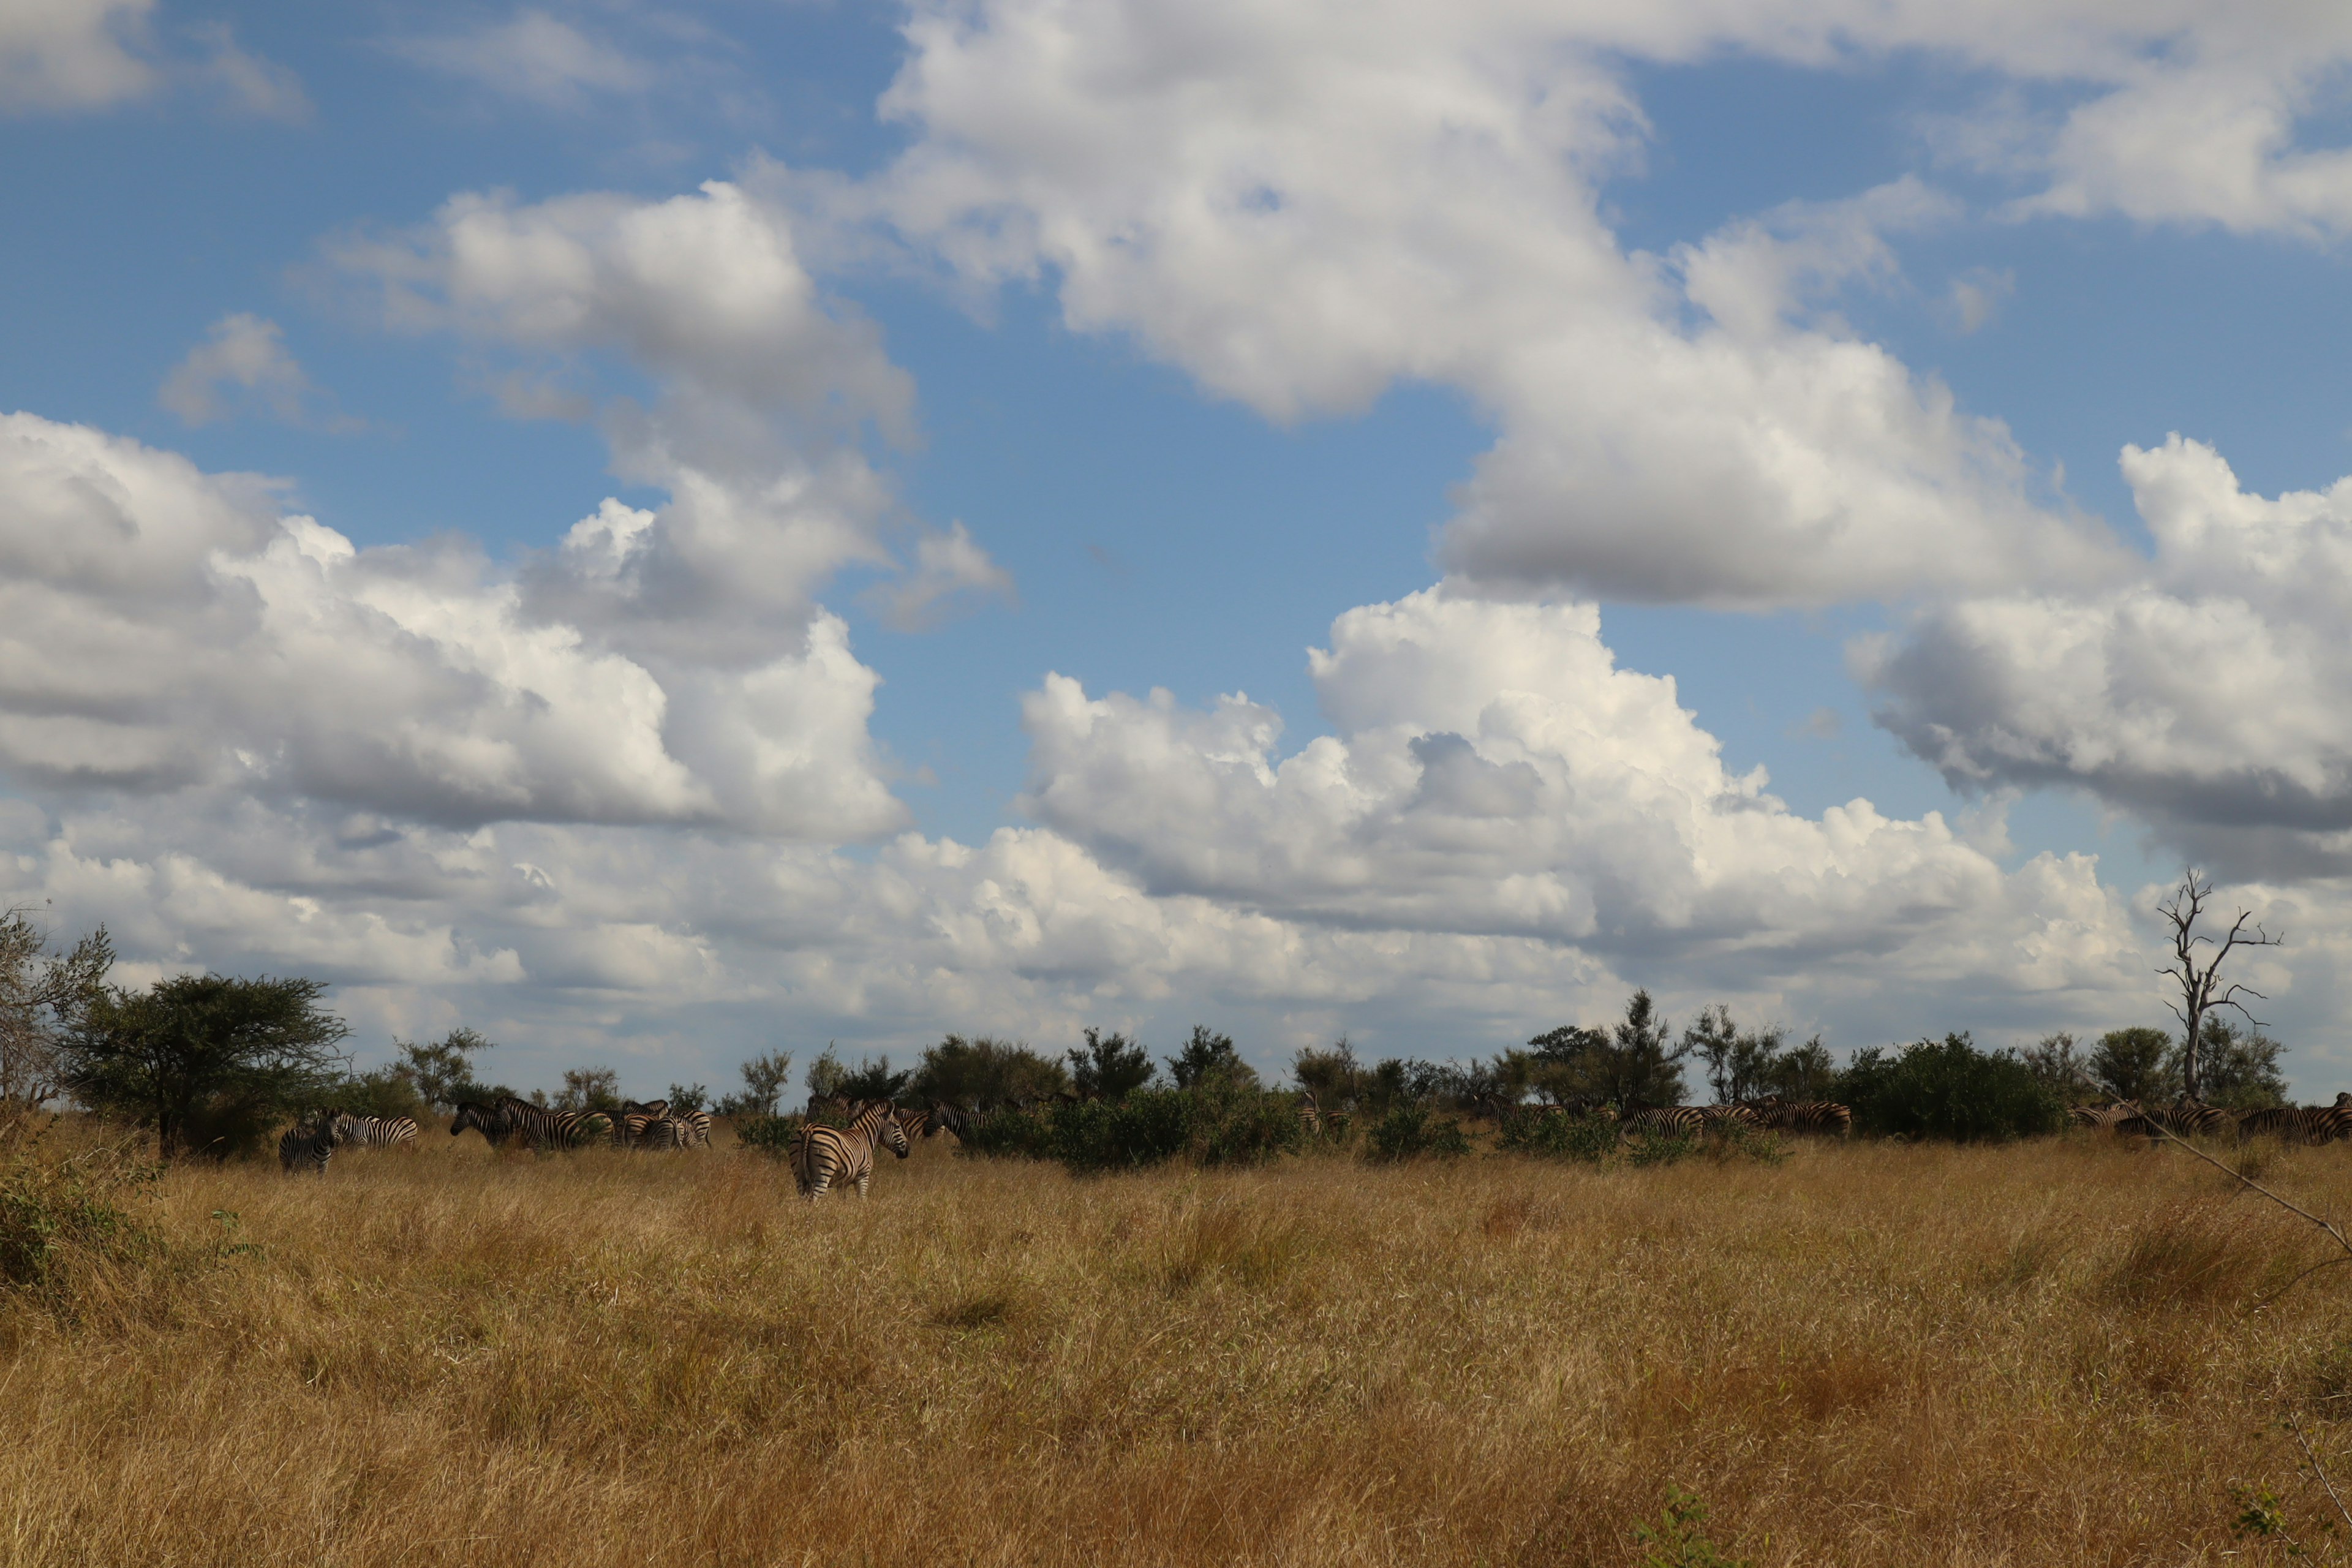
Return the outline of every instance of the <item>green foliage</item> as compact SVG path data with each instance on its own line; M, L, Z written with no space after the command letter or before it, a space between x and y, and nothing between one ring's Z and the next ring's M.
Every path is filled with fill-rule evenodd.
M832 1042L809 1067L803 1079L812 1100L839 1097L842 1092L842 1086L848 1077L848 1070L841 1061Z
M913 1076L912 1069L892 1072L887 1054L865 1062L856 1069L844 1072L837 1079L833 1094L854 1102L870 1100L896 1100Z
M1177 1088L1185 1089L1213 1081L1230 1081L1251 1089L1258 1086L1256 1072L1241 1059L1231 1037L1195 1025L1189 1039L1178 1055L1165 1059Z
M2080 1103L2100 1093L2100 1087L2092 1068L2090 1053L2079 1049L2075 1036L2063 1031L2050 1034L2020 1053L2020 1058L2039 1083L2063 1104Z
M1502 1120L1496 1145L1500 1151L1551 1158L1567 1158L1598 1164L1617 1153L1621 1140L1619 1123L1612 1118L1602 1116L1572 1116L1530 1108L1518 1108Z
M606 1112L617 1110L623 1103L617 1071L605 1068L566 1069L562 1075L562 1087L551 1102L555 1110Z
M782 1158L787 1154L792 1138L804 1123L800 1116L754 1115L739 1116L731 1124L737 1141L741 1145L774 1158Z
M1118 1031L1106 1036L1095 1027L1085 1029L1086 1046L1066 1053L1076 1093L1085 1097L1116 1100L1150 1083L1156 1073L1147 1050Z
M2150 1027L2134 1027L2110 1031L2102 1036L2091 1050L2086 1072L2098 1090L2112 1099L2149 1102L2170 1100L2178 1092L2173 1066L2175 1052L2168 1031Z
M950 1034L938 1046L927 1048L908 1090L917 1100L977 1109L1048 1099L1071 1088L1065 1066L1020 1044L982 1037L969 1040Z
M1291 1066L1292 1079L1300 1088L1314 1094L1325 1110L1339 1109L1359 1099L1362 1070L1344 1036L1328 1049L1304 1047L1295 1054Z
M1452 1118L1434 1114L1424 1105L1411 1101L1398 1102L1368 1127L1364 1139L1366 1158L1378 1162L1394 1162L1419 1156L1457 1157L1470 1152L1469 1142L1459 1122Z
M442 1040L425 1045L395 1040L396 1058L394 1070L408 1078L417 1096L433 1108L450 1112L463 1100L488 1101L498 1098L499 1092L478 1082L474 1057L493 1047L493 1043L470 1027L460 1026L451 1029Z
M1701 1499L1677 1486L1669 1485L1664 1506L1658 1523L1638 1522L1633 1531L1634 1542L1645 1549L1639 1568L1747 1568L1748 1560L1728 1556L1706 1535L1704 1527L1709 1510Z
M349 1030L317 1005L325 985L307 979L237 979L209 974L167 978L142 994L109 986L90 1002L77 1030L61 1044L64 1085L84 1106L152 1128L165 1159L194 1147L223 1154L257 1141L260 1130L285 1110L315 1102L343 1077L343 1059L333 1050Z
M431 1114L433 1108L419 1092L415 1081L396 1065L354 1075L330 1088L322 1103L359 1115L392 1118L405 1116L421 1120Z
M1737 1028L1726 1005L1702 1010L1696 1021L1685 1029L1681 1043L1682 1053L1696 1056L1704 1065L1707 1082L1717 1103L1756 1099L1778 1089L1776 1071L1785 1054L1785 1030L1778 1026L1744 1031Z
M30 1110L49 1100L63 1089L61 1052L65 1040L79 1025L91 1004L102 994L105 977L114 959L110 938L103 924L66 954L50 953L47 933L26 909L16 908L0 914L0 1105Z
M708 1088L702 1084L682 1085L674 1082L668 1086L665 1095L674 1113L686 1114L705 1110L710 1104Z
M2208 1014L2201 1027L2200 1078L2201 1099L2208 1103L2241 1111L2284 1104L2286 1085L2278 1065L2285 1047L2256 1029L2241 1031L2226 1019Z
M1669 1106L1682 1101L1685 1089L1680 1062L1696 1047L1688 1034L1680 1044L1670 1045L1670 1026L1644 988L1630 997L1625 1018L1607 1033L1571 1025L1534 1037L1528 1043L1539 1063L1540 1087L1554 1100L1589 1100Z
M772 1117L777 1113L783 1087L788 1083L792 1055L787 1052L769 1052L740 1065L745 1086L744 1090L723 1097L715 1108L719 1113L731 1117Z
M1008 1109L977 1119L963 1142L963 1151L971 1155L1054 1160L1076 1174L1151 1166L1181 1157L1200 1165L1257 1164L1303 1147L1305 1131L1291 1097L1225 1080L1188 1089L1146 1089L1133 1090L1119 1100L1063 1101L1025 1110Z
M1841 1093L1862 1130L1882 1134L1968 1142L2007 1139L2055 1131L2064 1123L2062 1103L2014 1053L1979 1051L1967 1033L1948 1035L1942 1042L1922 1039L1892 1055L1875 1047L1859 1052L1841 1079Z
M74 1262L133 1257L160 1249L160 1242L126 1207L130 1198L154 1181L160 1169L120 1149L101 1149L68 1160L48 1159L40 1146L53 1121L35 1128L22 1121L6 1130L6 1156L0 1163L0 1284L56 1301L70 1289L66 1275Z

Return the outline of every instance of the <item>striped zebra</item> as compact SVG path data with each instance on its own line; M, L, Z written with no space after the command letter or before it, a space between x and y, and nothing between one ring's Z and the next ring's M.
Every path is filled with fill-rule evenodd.
M454 1138L469 1129L479 1131L493 1150L501 1149L516 1130L500 1108L476 1101L462 1101L457 1104L449 1134Z
M1688 1139L1697 1137L1707 1130L1709 1119L1702 1108L1685 1106L1646 1108L1630 1110L1621 1116L1620 1135Z
M306 1166L323 1178L337 1142L333 1123L313 1115L306 1115L282 1134L278 1145L282 1169L289 1173Z
M1745 1103L1759 1126L1770 1131L1790 1133L1813 1133L1842 1137L1850 1136L1853 1116L1849 1107L1831 1101L1787 1101L1775 1095Z
M1351 1117L1349 1111L1341 1110L1319 1113L1323 1134L1336 1141L1344 1141L1347 1137Z
M2135 1100L2118 1100L2104 1106L2084 1104L2069 1107L2067 1113L2071 1123L2097 1131L2115 1131L2123 1121L2142 1115L2142 1107Z
M1760 1129L1766 1124L1759 1112L1745 1103L1733 1102L1697 1108L1705 1129L1709 1131L1719 1133L1733 1126L1748 1129Z
M328 1124L338 1146L376 1150L398 1147L415 1150L419 1130L415 1121L406 1116L386 1118L331 1111Z
M510 1096L503 1098L494 1109L509 1133L529 1142L535 1151L571 1148L610 1129L612 1119L600 1111L558 1110Z
M853 1109L856 1111L846 1129L812 1122L795 1132L789 1152L799 1193L814 1204L837 1184L854 1184L861 1199L866 1198L873 1170L873 1152L877 1142L887 1142L899 1159L907 1158L911 1151L903 1129L887 1101L876 1100Z
M660 1150L684 1150L698 1146L709 1147L710 1115L706 1111L697 1111L666 1114L646 1122L638 1132L639 1147Z
M908 1108L893 1108L892 1114L900 1126L903 1135L910 1141L930 1136L930 1110Z
M653 1126L667 1118L670 1108L666 1099L649 1102L626 1101L614 1119L614 1141L616 1147L635 1147ZM656 1146L667 1146L657 1142Z
M1310 1091L1303 1090L1298 1094L1297 1112L1303 1130L1309 1138L1318 1136L1322 1130L1322 1118L1316 1096Z
M2234 1120L2227 1110L2198 1102L2182 1100L2172 1106L2141 1110L2138 1114L2119 1120L2115 1125L2117 1133L2143 1135L2155 1140L2160 1131L2183 1138L2200 1135L2213 1135L2234 1128Z
M2340 1093L2333 1104L2322 1107L2288 1106L2261 1109L2245 1113L2239 1121L2238 1132L2241 1142L2263 1134L2315 1146L2352 1136L2352 1093Z

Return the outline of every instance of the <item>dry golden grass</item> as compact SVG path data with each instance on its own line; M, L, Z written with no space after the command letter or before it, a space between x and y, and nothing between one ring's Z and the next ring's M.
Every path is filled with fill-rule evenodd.
M1076 1182L1052 1168L960 1160L940 1143L877 1171L873 1201L799 1205L782 1168L749 1152L504 1157L431 1133L416 1156L340 1157L324 1184L259 1165L176 1169L143 1202L169 1252L83 1275L71 1297L0 1302L0 1557L8 1563L1629 1563L1670 1482L1705 1497L1716 1542L1759 1564L2178 1563L2269 1560L2276 1546L2232 1540L2233 1485L2268 1485L2312 1540L2321 1500L2273 1423L2292 1405L2331 1456L2352 1447L2352 1271L2326 1271L2265 1310L2252 1303L2322 1254L2297 1223L2175 1152L2061 1140L2019 1148L1807 1147L1781 1166L1707 1163L1608 1173L1494 1157L1383 1170L1316 1158L1245 1174L1173 1172ZM2352 1156L2338 1149L2272 1152L2263 1178L2325 1211L2352 1216Z

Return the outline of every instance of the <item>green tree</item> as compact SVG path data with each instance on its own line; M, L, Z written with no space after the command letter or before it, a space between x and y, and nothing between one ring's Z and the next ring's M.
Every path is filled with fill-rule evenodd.
M717 1108L719 1113L731 1117L772 1116L778 1114L782 1089L789 1081L792 1058L790 1052L768 1052L741 1064L740 1069L745 1087L741 1092L723 1097Z
M474 1057L493 1047L493 1043L468 1026L453 1027L440 1041L425 1044L395 1041L395 1069L415 1087L415 1095L431 1107L446 1111L466 1100L488 1100L498 1096L478 1079Z
M842 1086L849 1075L849 1070L840 1060L834 1044L829 1041L827 1047L810 1066L804 1077L804 1082L813 1100L838 1097L842 1092Z
M1343 1037L1329 1048L1304 1047L1296 1053L1291 1063L1292 1077L1301 1089L1312 1093L1324 1109L1339 1110L1359 1098L1359 1082L1362 1072L1347 1037Z
M1178 1089L1189 1089L1213 1082L1229 1082L1240 1087L1257 1088L1258 1075L1239 1056L1232 1037L1195 1025L1185 1046L1174 1056L1165 1058L1172 1079Z
M114 954L103 924L66 954L50 953L48 935L26 908L16 908L0 916L0 1104L30 1109L53 1098L62 1089L60 1048L102 991Z
M1019 1043L983 1037L970 1039L952 1034L926 1050L909 1085L909 1093L919 1099L978 1110L1011 1104L1024 1104L1049 1098L1071 1087L1065 1065Z
M334 1049L348 1035L347 1026L318 1005L325 984L307 979L239 979L205 973L165 979L142 993L108 986L89 1002L75 1031L61 1043L61 1076L66 1089L88 1108L153 1128L163 1158L180 1155L193 1125L207 1117L238 1128L255 1128L263 1118L318 1100L343 1075L344 1058Z
M892 1071L887 1054L865 1063L856 1069L845 1071L838 1080L834 1093L854 1101L896 1100L913 1076L912 1070Z
M2021 1051L2021 1059L2044 1087L2063 1103L2078 1103L2099 1091L2098 1080L2092 1068L2090 1054L2078 1049L2078 1041L2072 1033L2061 1031L2045 1036L2038 1043Z
M701 1084L683 1085L674 1082L668 1086L666 1095L673 1112L686 1114L705 1110L709 1104L709 1096L707 1087Z
M610 1111L617 1110L622 1102L617 1071L608 1068L569 1068L562 1073L562 1086L551 1103L556 1110Z
M1534 1037L1528 1044L1551 1070L1548 1086L1554 1100L1594 1099L1622 1104L1679 1105L1685 1090L1680 1061L1695 1047L1689 1038L1670 1046L1671 1029L1644 988L1629 998L1625 1018L1607 1033L1571 1025Z
M2175 1051L2167 1031L2152 1027L2139 1026L2109 1031L2102 1036L2092 1049L2086 1065L2089 1075L2097 1089L2116 1100L2149 1101L2170 1098L2176 1087L2170 1062Z
M2239 1111L2284 1104L2287 1086L2278 1065L2285 1047L2257 1029L2242 1029L2227 1019L2209 1015L2204 1021L2200 1055L2205 1102Z
M1790 1100L1814 1100L1835 1098L1840 1072L1833 1058L1817 1033L1802 1045L1785 1051L1775 1063L1770 1073L1770 1089Z
M1704 1065L1707 1081L1717 1104L1758 1099L1774 1090L1777 1072L1783 1058L1785 1030L1779 1026L1742 1031L1736 1027L1727 1005L1702 1010L1696 1021L1684 1030L1680 1052L1696 1056Z
M1074 1090L1084 1098L1115 1101L1123 1100L1128 1094L1149 1084L1157 1073L1148 1053L1140 1045L1117 1031L1105 1035L1091 1026L1085 1030L1086 1046L1067 1052ZM1195 1028L1196 1038L1202 1033Z
M2063 1124L2063 1107L2013 1052L1978 1050L1968 1033L1958 1033L1938 1041L1922 1039L1891 1055L1874 1047L1858 1052L1841 1081L1841 1092L1861 1129L1881 1134L1966 1142L2000 1140L2054 1131Z

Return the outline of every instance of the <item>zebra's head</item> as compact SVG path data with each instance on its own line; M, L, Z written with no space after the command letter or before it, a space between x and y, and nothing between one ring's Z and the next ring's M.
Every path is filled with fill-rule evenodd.
M503 1114L478 1102L465 1101L459 1103L450 1131L452 1138L457 1136L469 1128L478 1131L495 1147L509 1131Z
M889 1101L876 1102L880 1112L879 1129L881 1139L899 1159L908 1158L911 1147L904 1126L894 1113Z

